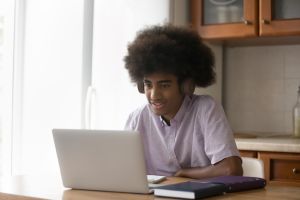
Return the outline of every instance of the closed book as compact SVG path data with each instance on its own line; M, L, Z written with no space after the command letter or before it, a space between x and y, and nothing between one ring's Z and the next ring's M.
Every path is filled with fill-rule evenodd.
M216 177L202 180L195 181L197 182L208 183L221 183L225 185L227 189L226 192L234 192L248 190L262 188L264 188L266 184L266 180L262 178L255 177L237 176L218 176L220 177Z
M158 196L171 197L180 198L191 199L195 199L213 196L223 194L226 190L226 188L224 184L212 183L205 183L189 181L187 182L179 183L175 184L157 187L154 190L154 195Z

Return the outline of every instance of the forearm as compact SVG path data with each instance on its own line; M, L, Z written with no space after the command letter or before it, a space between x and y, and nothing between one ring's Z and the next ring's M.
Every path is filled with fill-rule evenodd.
M176 176L187 177L191 178L200 179L212 177L228 175L242 175L243 173L242 167L241 164L241 160L237 157L228 157L230 158L225 158L225 159L216 164L201 168L201 167L183 169L179 170L175 175Z

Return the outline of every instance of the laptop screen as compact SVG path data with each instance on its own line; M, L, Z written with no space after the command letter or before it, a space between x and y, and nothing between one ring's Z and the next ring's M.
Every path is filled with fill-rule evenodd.
M65 187L77 189L97 190L122 192L145 193L149 193L145 163L142 142L139 133L134 131L91 130L55 129L53 131L53 136L60 168L62 180Z

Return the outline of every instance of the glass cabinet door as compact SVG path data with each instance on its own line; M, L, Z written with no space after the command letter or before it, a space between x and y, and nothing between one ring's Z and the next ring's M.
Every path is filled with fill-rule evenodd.
M258 35L258 15L257 10L258 0L191 0L190 7L191 19L193 27L197 29L201 37L205 39L218 39L239 38L250 37Z
M203 13L203 24L205 25L212 24L231 23L242 22L243 20L243 15L244 11L243 6L243 0L204 0L203 2L204 6Z
M300 19L300 1L298 0L273 0L272 3L272 19L275 20L294 19Z
M260 0L259 5L260 20L259 27L259 34L262 36L276 36L287 35L291 36L300 34L300 0Z

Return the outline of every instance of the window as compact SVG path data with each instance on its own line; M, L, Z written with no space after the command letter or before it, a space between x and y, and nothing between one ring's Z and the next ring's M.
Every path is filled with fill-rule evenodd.
M145 97L138 94L137 89L129 80L127 72L124 68L123 58L126 53L127 43L133 39L137 30L151 24L156 24L169 21L169 0L112 0L108 1L102 0L97 1L89 0L14 0L1 0L0 5L0 144L0 166L1 174L26 174L50 172L58 172L58 165L52 135L52 128L84 128L84 118L91 119L88 123L90 128L123 129L128 114L140 104L145 103ZM85 100L88 86L92 86L93 90L90 106L92 112L85 115Z
M24 55L22 65L17 66L22 78L16 89L22 93L21 99L16 106L20 106L21 111L18 115L20 122L17 128L18 132L14 132L15 136L13 164L13 174L27 174L47 171L58 170L55 151L51 132L53 128L81 128L81 108L82 54L83 10L84 0L27 0L24 6L25 11L24 16Z
M14 19L14 1L6 0L2 0L0 3L0 175L2 175L10 172L11 166L11 136L12 110L12 104L13 70L13 53Z
M115 0L108 1L95 1L94 10L94 27L92 81L92 86L94 87L96 95L94 107L91 109L95 111L93 116L91 116L92 124L92 128L105 129L123 129L127 118L130 113L139 106L146 103L146 99L144 95L138 93L137 88L129 81L128 73L125 69L123 59L127 52L127 44L133 40L137 31L148 26L162 24L170 21L169 16L170 4L169 0Z

